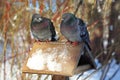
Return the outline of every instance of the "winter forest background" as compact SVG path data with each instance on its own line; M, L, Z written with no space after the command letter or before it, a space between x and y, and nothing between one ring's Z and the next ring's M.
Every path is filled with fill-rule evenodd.
M93 54L98 65L98 69L87 72L86 72L80 76L80 75L75 75L80 77L79 80L119 80L120 76L117 75L120 74L120 62L119 64L120 58L120 7L120 0L0 0L0 80L22 80L22 72L21 70L25 59L27 58L29 50L32 44L32 42L30 34L30 28L31 18L32 14L36 12L43 16L50 18L53 22L57 31L59 31L59 26L61 21L61 17L63 13L68 12L74 13L77 17L81 18L86 22L88 31L89 30L92 49ZM26 80L47 80L49 77L49 75L44 75L28 74L25 76ZM76 78L71 78L71 80L76 80Z

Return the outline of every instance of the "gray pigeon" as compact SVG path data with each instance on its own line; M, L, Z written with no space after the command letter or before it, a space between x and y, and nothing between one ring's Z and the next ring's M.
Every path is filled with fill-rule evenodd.
M96 63L95 65L94 59L92 55L90 44L89 34L88 33L86 25L83 21L84 20L82 20L79 18L75 17L75 15L71 13L66 13L62 15L62 19L60 27L60 31L63 36L71 43L74 44L72 43L77 43L77 44L81 42L84 42L85 43L84 47L82 51L82 54L79 60L78 65L78 66L83 65L90 64L92 68L96 68Z
M71 13L66 13L62 15L62 19L60 27L60 31L62 34L69 42L74 43L85 42L85 44L90 48L88 49L92 49L90 47L90 43L89 36L86 25L83 21L82 19L78 18L73 14Z
M56 41L58 38L56 35L55 29L53 24L50 19L43 17L40 16L40 14L33 14L31 23L31 27L29 28L31 28L31 32L33 36L35 39L35 40L40 41Z

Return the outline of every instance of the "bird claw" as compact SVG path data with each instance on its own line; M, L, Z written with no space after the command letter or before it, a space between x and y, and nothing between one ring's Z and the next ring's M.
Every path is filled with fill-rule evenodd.
M75 46L79 45L79 42L72 42L68 40L66 43L69 44L73 44L71 45Z
M51 42L50 40L47 40L45 41L46 43Z
M33 44L34 43L37 41L34 39L31 40Z
M40 42L40 40L33 39L33 43L38 43L40 45L41 40Z
M75 46L79 45L79 42L72 42L72 45Z

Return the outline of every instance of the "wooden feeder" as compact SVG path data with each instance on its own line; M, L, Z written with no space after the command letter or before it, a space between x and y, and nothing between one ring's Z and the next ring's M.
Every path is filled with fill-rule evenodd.
M85 45L84 43L80 43L80 45L76 46L70 45L72 44L67 44L64 42L40 42L42 43L37 42L35 43L34 43L32 48L26 61L23 67L22 72L25 73L43 74L60 75L67 76L71 76L75 74L77 74L83 71L85 71L92 68L96 68L96 63L95 65L94 58L92 56L91 52L87 49L87 47L85 51Z

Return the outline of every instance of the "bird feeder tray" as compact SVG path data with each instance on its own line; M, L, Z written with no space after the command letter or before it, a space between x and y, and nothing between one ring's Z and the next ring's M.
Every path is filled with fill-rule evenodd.
M82 54L84 43L80 43L80 45L76 46L70 45L72 44L67 44L64 42L35 42L33 45L32 49L30 50L29 55L22 69L22 72L25 73L43 74L62 75L67 76L71 76L82 71L84 71L88 69L92 68L91 65L87 64L79 66L78 64Z

